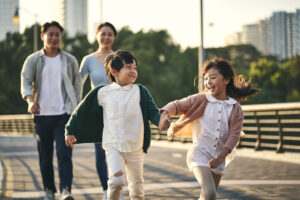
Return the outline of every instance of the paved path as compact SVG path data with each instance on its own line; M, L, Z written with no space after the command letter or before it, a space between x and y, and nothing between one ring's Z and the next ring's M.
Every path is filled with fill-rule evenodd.
M274 153L266 153L264 152L256 153L250 150L239 150L236 158L226 169L226 174L223 178L218 192L217 199L237 199L250 200L271 199L282 200L287 199L292 200L300 199L300 154L284 154L279 156ZM194 200L198 198L200 192L200 188L192 173L188 171L185 162L186 149L189 145L176 144L165 142L159 142L153 141L150 150L145 159L145 168L144 172L146 199L157 200L185 199L190 200ZM39 169L35 138L26 136L20 137L10 137L1 135L0 138L0 157L4 164L3 169L5 173L0 173L0 179L3 175L6 180L2 188L7 197L3 199L19 200L35 200L40 199L44 194L42 191L42 184ZM76 200L88 200L101 199L102 193L99 180L95 169L94 146L90 144L84 144L82 145L77 145L73 153L74 176L72 192ZM124 193L125 199L129 199L126 187ZM58 178L56 172L56 185L58 185Z

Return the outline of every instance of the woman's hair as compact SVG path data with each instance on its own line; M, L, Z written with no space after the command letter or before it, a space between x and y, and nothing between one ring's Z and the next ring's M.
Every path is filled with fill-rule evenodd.
M96 30L96 35L100 32L101 28L107 26L111 28L113 32L115 37L117 36L117 32L115 28L111 23L107 22L102 22L104 23L99 24Z
M62 33L64 29L63 28L59 23L55 21L53 21L49 22L51 23L47 22L46 23L42 25L41 30L42 33L46 33L48 29L49 28L53 26L57 27L60 31Z
M216 57L205 62L202 70L203 76L212 68L214 68L218 70L220 74L222 74L224 78L229 80L229 82L226 87L226 91L227 95L235 99L239 102L242 102L247 101L247 97L256 93L259 90L251 88L251 83L250 85L251 80L250 78L247 82L242 74L238 76L237 76L230 65L225 59Z
M108 76L111 82L115 82L116 81L114 76L111 74L111 70L112 68L119 72L124 66L124 63L127 64L133 63L135 60L135 62L137 66L137 61L133 54L133 53L125 51L119 50L112 54L110 55L105 58L104 63L105 69Z

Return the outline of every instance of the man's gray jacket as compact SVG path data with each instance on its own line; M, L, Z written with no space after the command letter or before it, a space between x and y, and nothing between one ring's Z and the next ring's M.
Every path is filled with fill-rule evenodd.
M64 51L60 50L61 59L62 65L62 77L66 92L67 96L65 102L65 110L67 114L71 114L81 99L81 79L79 71L78 63L75 57L68 53ZM33 96L35 100L39 99L41 84L41 79L42 71L45 65L44 60L45 55L43 49L42 50L35 52L27 57L23 65L21 75L21 93L23 98L29 95Z

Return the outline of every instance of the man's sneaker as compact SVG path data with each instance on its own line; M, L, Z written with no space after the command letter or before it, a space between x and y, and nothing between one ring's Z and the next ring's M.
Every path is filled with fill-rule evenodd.
M63 190L61 194L60 199L61 200L74 200L74 198L72 197L70 192L68 191L70 190L64 189Z
M55 198L54 194L51 190L47 189L45 191L45 196L42 198L45 200L55 200Z

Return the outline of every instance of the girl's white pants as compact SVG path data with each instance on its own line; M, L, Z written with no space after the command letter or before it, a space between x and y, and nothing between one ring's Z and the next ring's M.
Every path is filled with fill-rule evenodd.
M126 176L127 174L128 187L130 198L132 200L144 200L144 195L143 184L144 180L143 178L143 174L144 154L142 149L134 152L121 152L114 148L109 148L105 149L108 169L108 177L109 175L108 184L108 200L119 200L121 192L123 187L126 183Z

